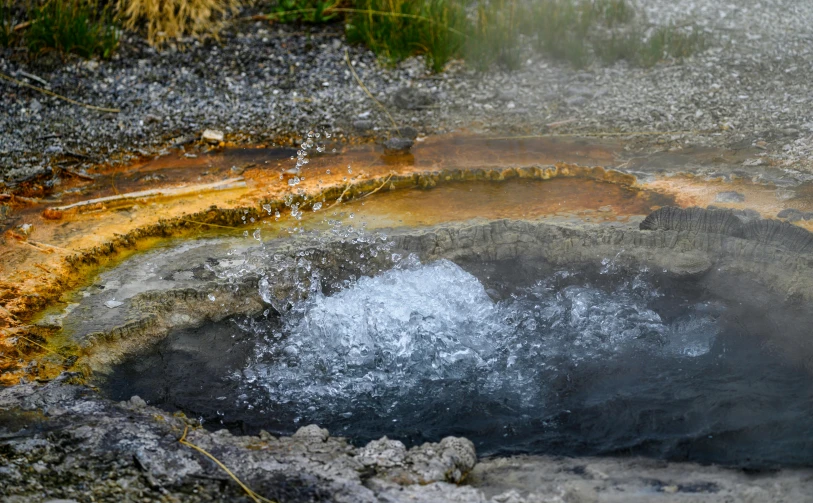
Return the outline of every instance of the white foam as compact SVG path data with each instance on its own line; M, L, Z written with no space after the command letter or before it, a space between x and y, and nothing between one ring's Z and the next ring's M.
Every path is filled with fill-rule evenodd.
M316 410L343 412L359 401L380 400L381 415L400 400L429 401L447 383L464 383L479 394L503 398L519 405L537 407L544 403L548 382L562 366L617 357L632 350L694 358L708 352L717 329L713 318L694 315L667 324L646 304L657 293L638 278L612 292L586 286L572 286L556 290L543 281L520 296L497 304L489 297L480 281L450 261L442 260L426 265L414 264L358 280L348 288L328 297L314 291L309 299L296 303L284 317L284 329L260 342L250 363L237 376L250 391L246 396L263 396L275 404L293 404L303 412Z

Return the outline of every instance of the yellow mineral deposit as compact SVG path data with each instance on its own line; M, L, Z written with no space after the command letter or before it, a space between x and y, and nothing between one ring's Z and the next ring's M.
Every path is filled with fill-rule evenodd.
M58 329L32 325L44 308L58 301L63 294L90 280L98 269L171 238L184 238L242 228L261 221L268 224L276 210L285 210L284 197L291 192L285 172L293 163L277 149L229 148L193 159L172 155L122 168L98 167L93 173L95 181L74 177L51 199L21 195L10 200L24 229L9 230L0 248L0 384L13 384L27 371L43 379L71 366L77 349L61 344ZM746 207L745 203L716 203L719 191L735 191L764 216L774 216L783 208L813 211L810 197L782 197L782 189L745 180L724 181L674 175L641 180L612 168L622 165L623 140L542 137L494 138L454 135L425 139L406 156L385 156L373 145L351 146L336 154L315 157L299 172L303 209L311 210L319 202L327 209L341 201L370 216L372 226L432 224L475 217L536 219L551 215L569 215L589 221L625 220L665 205ZM669 161L675 165L731 153L701 151L673 155ZM27 368L33 359L48 352L52 358L41 358L36 368ZM418 193L398 189L432 189ZM470 184L468 191L459 189L464 182ZM530 180L550 181L529 184Z

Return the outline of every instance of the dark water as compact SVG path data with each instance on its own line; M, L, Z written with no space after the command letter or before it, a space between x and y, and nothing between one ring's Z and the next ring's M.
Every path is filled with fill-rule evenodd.
M359 444L385 435L413 444L450 435L466 436L474 441L480 454L537 453L569 455L640 455L757 468L813 464L813 379L790 342L809 338L812 315L802 306L787 305L745 278L710 277L680 282L645 271L635 275L613 271L611 266L575 272L555 271L545 264L516 262L456 264L444 261L433 264L409 264L374 279L362 280L342 292L306 301L284 317L236 318L172 334L147 352L131 358L113 370L103 388L115 399L138 395L154 405L202 418L204 426L247 432L291 433L304 424L316 423ZM743 295L711 295L710 291L742 291Z

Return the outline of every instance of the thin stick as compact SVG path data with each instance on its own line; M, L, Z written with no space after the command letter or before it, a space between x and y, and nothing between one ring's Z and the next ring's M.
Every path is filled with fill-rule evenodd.
M223 470L236 482L255 503L275 503L273 501L263 497L256 493L243 483L235 474L213 455L204 449L186 440L188 429L186 425L183 434L179 441L183 445L191 448L206 456L219 466Z
M186 187L159 189L153 189L109 196L83 201L51 209L60 211L103 203L150 197L167 196L165 197L185 195L192 193L213 190L223 190L237 188L242 188L246 186L244 178L240 177L212 183L196 185L190 187Z
M50 271L40 264L34 264L35 266L47 274L52 276L56 276L56 274Z
M60 247L41 242L35 241L29 239L27 242L31 243L38 246L42 246L48 248L60 251L67 253L73 253L72 251L65 248Z
M341 203L344 195L347 193L351 186L351 185L352 184L348 183L345 188L344 190L331 206L327 208L331 208Z
M32 89L47 95L52 96L72 104L87 108L93 110L112 113L119 113L120 109L107 108L94 106L76 101L48 90L20 81L0 72L0 78L9 81L18 85Z
M579 119L572 118L570 119L565 120L549 123L545 125L552 128L579 121L577 120Z
M20 23L13 27L12 31L19 31L28 27L33 23L30 21L26 21Z
M226 229L239 229L238 227L226 226L215 224L203 222L201 222L185 219L178 219L181 221L195 224L204 225Z
M12 194L0 193L0 200L4 201L7 200L18 201L29 204L38 204L42 201L40 199L32 198L25 197Z
M391 171L389 175L380 186L374 190L368 193L361 197L361 198L365 198L377 192L383 188L389 181L392 177L394 173L392 172Z
M363 83L357 74L350 61L349 52L345 49L345 58L347 65L350 69L355 80L368 96L371 99L382 109L392 123L393 128L397 129L397 125L393 118L388 111L384 105L377 100L367 88Z
M48 352L58 356L63 357L57 353L53 350L26 337L22 335L20 335L16 336L26 341L39 347Z
M42 248L26 240L21 240L17 242L19 242L25 245L44 253L53 253L53 251L46 248Z
M65 167L60 167L60 170L71 176L72 176L85 180L91 181L95 181L95 178L89 175L83 174L79 172L77 172Z
M35 75L19 70L17 71L18 75L21 75L32 80L34 80L38 82L43 85L47 86L50 85L48 82L41 78Z

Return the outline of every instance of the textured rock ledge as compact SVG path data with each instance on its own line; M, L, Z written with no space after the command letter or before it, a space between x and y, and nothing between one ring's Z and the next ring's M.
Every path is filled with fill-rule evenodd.
M785 224L767 239L749 235L733 236L714 227L715 218L726 212L695 209L688 218L666 219L651 225L652 214L641 225L655 230L637 230L634 224L595 225L572 221L518 221L467 222L393 231L384 244L388 252L360 260L360 256L377 244L366 241L354 244L342 239L331 241L288 240L261 245L235 241L214 241L192 243L144 255L103 274L97 283L85 290L81 299L62 314L44 318L39 325L60 327L81 351L90 367L97 370L163 337L169 330L193 327L234 314L256 315L272 307L276 299L289 297L297 281L307 289L311 279L310 269L297 266L302 258L319 267L322 277L343 277L374 274L392 266L391 253L416 253L424 262L445 258L455 261L507 260L542 261L556 267L581 267L610 261L613 267L630 271L650 267L677 277L693 278L723 298L752 289L741 282L778 292L790 302L813 301L813 255L795 246L808 238L807 231ZM800 357L813 363L813 341L793 340L792 347L801 350ZM765 225L774 230L774 221L760 220L747 223L744 228ZM104 306L112 299L122 304L114 309ZM728 221L721 229L743 229ZM264 295L260 290L262 280L267 283ZM698 227L691 218L704 222ZM237 253L227 255L237 245Z
M813 492L813 469L787 469L757 474L721 468L637 458L566 458L517 456L476 461L474 449L469 440L451 437L408 450L399 442L383 438L358 449L315 425L305 426L290 437L275 437L264 432L257 436L235 436L224 430L213 432L195 427L197 421L150 407L137 397L118 403L103 399L91 388L70 384L74 376L66 373L46 385L28 384L0 389L0 493L8 503L37 503L58 500L84 502L160 501L165 502L251 502L237 484L208 457L178 441L188 427L187 440L217 458L256 493L282 503L329 502L376 503L645 503L719 503L737 501L752 503L802 502Z
M147 498L151 501L247 501L245 494L212 460L178 441L186 428L190 428L186 440L212 454L257 493L279 501L295 502L328 501L360 503L414 501L413 496L429 500L468 501L459 497L475 491L455 486L473 469L476 459L473 443L465 439L450 437L407 450L401 443L384 438L359 449L313 425L300 428L293 436L277 438L263 432L258 437L234 436L224 429L213 433L197 427L196 421L150 407L137 397L118 404L102 398L89 388L69 384L72 375L66 373L47 385L21 385L0 390L0 493L9 498L3 501L39 501L70 497L80 501L123 501Z

